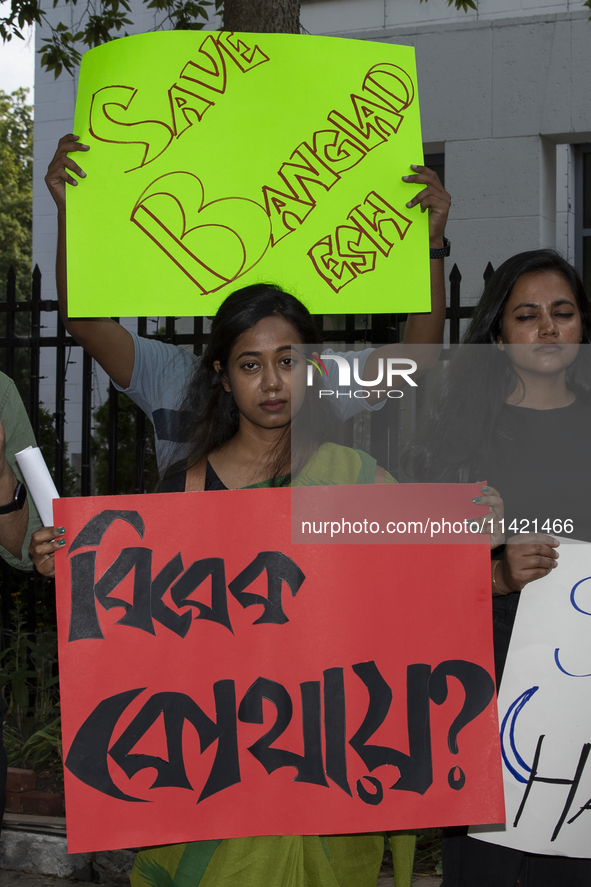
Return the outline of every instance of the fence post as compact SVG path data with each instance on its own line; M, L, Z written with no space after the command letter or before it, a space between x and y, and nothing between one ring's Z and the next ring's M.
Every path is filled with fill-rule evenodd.
M399 410L400 404L395 400L389 400L387 406L382 409L371 413L371 429L370 436L372 457L376 459L379 465L392 472L398 468L399 457L398 446L400 415ZM398 343L399 338L398 314L373 314L371 318L371 345L377 345Z
M483 274L483 278L486 284L488 283L491 277L494 272L494 268L491 263L490 260L487 265Z
M450 344L458 344L460 341L460 321L472 317L474 309L472 306L461 306L461 285L462 276L455 262L449 275L450 287L450 305L446 312L446 316L449 320L450 324Z
M135 493L143 493L145 490L145 481L144 477L145 465L146 443L146 416L139 406L136 407L135 424L135 441L137 470L136 474ZM138 318L138 323L137 330L138 336L147 337L147 318Z
M111 381L109 384L109 405L108 428L108 479L107 488L109 496L117 494L118 443L118 399L119 393Z
M65 419L65 386L66 364L66 333L64 325L58 311L57 320L56 366L56 389L54 418L55 422L55 482L59 495L62 496L64 491L64 468L65 450L64 441Z
M168 343L173 343L175 336L175 317L165 317L165 336L164 341Z
M83 350L83 368L82 372L83 378L82 403L81 478L81 496L91 496L91 431L92 409L91 404L92 382L92 359L89 353Z
M30 325L30 375L29 398L29 413L34 436L37 443L39 438L39 413L40 409L39 396L40 374L40 315L41 283L42 275L37 264L32 275Z
M107 484L107 491L109 495L113 495L117 494L118 443L118 409L119 393L111 381L109 384L109 394L108 433L108 461ZM119 317L113 318L114 321L119 322Z

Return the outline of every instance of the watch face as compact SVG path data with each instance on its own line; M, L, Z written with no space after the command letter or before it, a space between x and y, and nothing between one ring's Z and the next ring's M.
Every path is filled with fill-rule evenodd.
M16 510L22 509L25 503L27 496L27 492L26 488L24 484L19 482L16 487L14 501Z

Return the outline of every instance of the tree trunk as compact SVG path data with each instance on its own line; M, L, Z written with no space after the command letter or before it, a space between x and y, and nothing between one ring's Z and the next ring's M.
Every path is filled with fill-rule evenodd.
M224 0L223 25L224 30L266 33L300 33L300 0Z

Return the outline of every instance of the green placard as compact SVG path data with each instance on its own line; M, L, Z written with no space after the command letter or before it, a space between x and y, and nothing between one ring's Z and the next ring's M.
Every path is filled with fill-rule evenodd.
M253 282L274 282L300 297L314 313L429 311L428 216L404 205L421 188L401 182L413 163L423 163L414 48L336 38L293 35L171 31L133 36L103 45L84 54L80 74L74 130L92 150L77 157L88 176L75 188L68 188L68 267L70 315L75 316L212 315L229 292Z

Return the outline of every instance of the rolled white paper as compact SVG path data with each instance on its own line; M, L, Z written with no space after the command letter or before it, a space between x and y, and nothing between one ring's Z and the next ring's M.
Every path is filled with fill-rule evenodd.
M27 489L34 501L44 526L53 526L52 500L60 497L39 448L30 446L14 455L24 478Z

